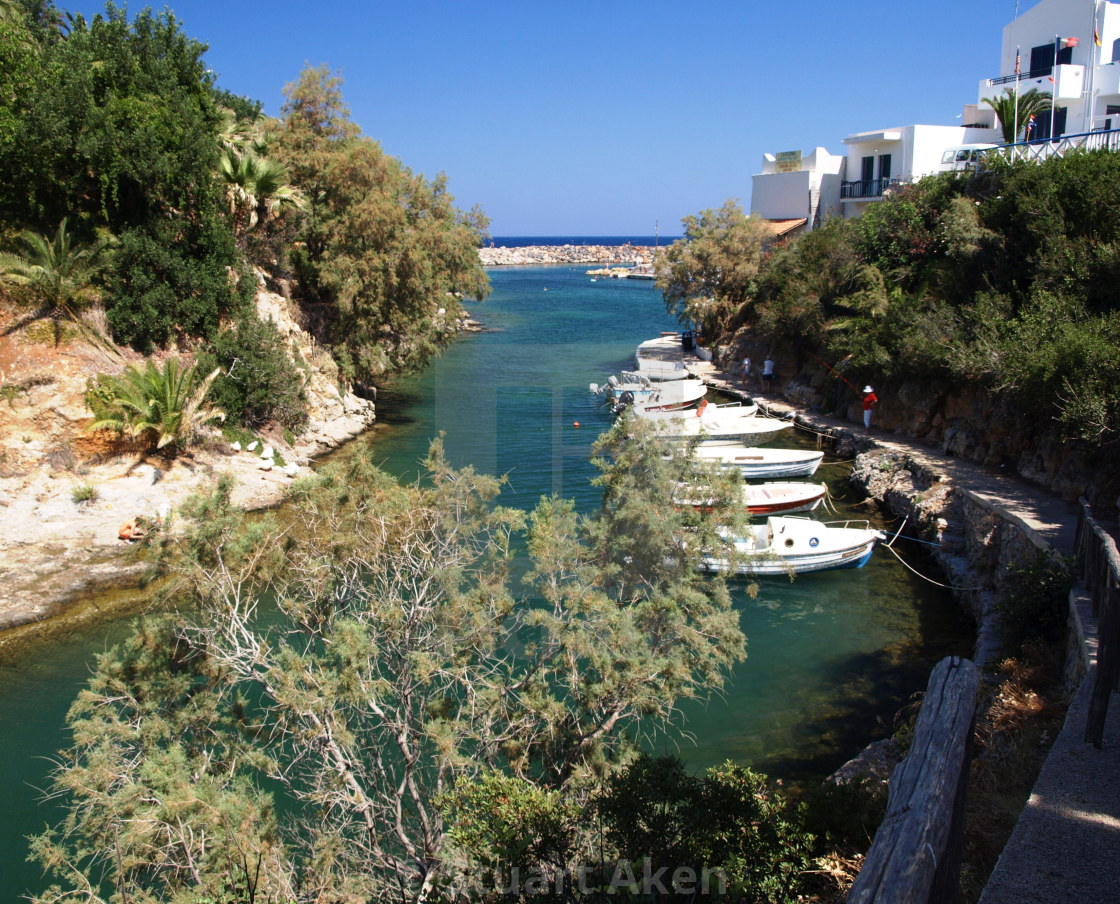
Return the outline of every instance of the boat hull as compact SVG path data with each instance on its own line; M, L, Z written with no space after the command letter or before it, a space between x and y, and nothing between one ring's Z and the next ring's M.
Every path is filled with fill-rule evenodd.
M746 537L733 539L735 555L734 565L726 558L705 555L701 561L700 569L711 572L733 572L745 576L786 575L829 570L859 568L866 564L878 542L884 535L868 526L852 527L850 521L838 526L809 519L771 516L765 524L754 526Z
M725 468L737 468L745 479L769 479L793 477L807 477L813 475L823 460L824 453L797 450L767 449L730 444L712 444L700 443L693 452L698 460L716 462Z
M791 514L811 511L817 508L828 494L828 487L823 484L791 483L765 483L758 485L743 484L742 488L743 506L750 515L762 515ZM688 488L682 488L675 497L675 502L698 510L711 511L711 500L701 498L702 491L694 489L690 494Z

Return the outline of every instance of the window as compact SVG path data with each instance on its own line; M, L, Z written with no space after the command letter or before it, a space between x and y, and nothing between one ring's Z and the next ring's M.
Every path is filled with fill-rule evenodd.
M1055 44L1051 42L1031 49L1029 77L1032 78L1051 74L1055 59Z
M875 158L872 156L864 156L861 162L861 181L866 185L874 180L874 170Z
M1116 39L1113 43L1111 61L1116 62L1120 61L1120 39Z
M891 176L891 154L879 155L879 179L885 183Z

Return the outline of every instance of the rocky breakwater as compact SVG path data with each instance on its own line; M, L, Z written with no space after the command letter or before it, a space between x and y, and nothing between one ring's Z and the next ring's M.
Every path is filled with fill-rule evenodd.
M557 246L487 247L479 248L480 260L484 267L545 265L556 264L597 264L647 266L652 264L656 249L650 246L624 245L617 246L595 245L568 245Z
M287 299L266 289L262 276L256 299L258 315L274 322L286 339L289 352L305 374L310 421L304 433L289 444L279 430L263 434L261 444L283 457L284 467L258 450L238 449L216 435L174 460L144 453L85 432L91 416L82 399L87 379L99 372L121 370L123 362L78 342L57 350L10 336L0 337L0 369L5 387L11 387L0 407L0 513L9 529L0 534L0 631L59 615L98 591L134 587L145 566L133 553L137 546L121 539L122 526L139 518L153 520L162 512L171 516L185 499L228 472L235 480L234 502L248 510L278 505L291 481L306 471L309 460L366 430L375 419L374 403L339 388L335 363L295 321Z

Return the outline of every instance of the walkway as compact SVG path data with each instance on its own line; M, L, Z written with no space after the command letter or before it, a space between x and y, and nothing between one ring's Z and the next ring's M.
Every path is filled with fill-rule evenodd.
M1096 625L1089 613L1089 601L1075 590L1071 599L1088 671L1072 700L1063 727L1050 752L1029 799L980 899L980 904L1047 904L1063 901L1113 901L1120 897L1120 694L1112 694L1101 751L1083 741L1089 700L1095 673ZM945 455L940 451L873 430L870 439L877 447L901 452L929 464L935 473L944 475L958 491L968 493L1067 556L1073 554L1076 512L1072 506L1011 475ZM778 415L793 413L797 422L811 428L847 431L859 435L860 425L815 414L741 388L732 375L707 363L689 362L689 371L717 390L740 397L751 395L765 411Z

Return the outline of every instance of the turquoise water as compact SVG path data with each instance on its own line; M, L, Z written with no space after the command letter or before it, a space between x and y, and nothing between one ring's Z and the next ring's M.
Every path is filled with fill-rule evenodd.
M503 503L530 509L543 494L560 493L588 512L598 503L589 460L590 445L611 419L587 386L632 365L636 344L674 326L651 282L588 279L580 266L493 271L493 296L469 309L488 329L459 341L421 375L384 388L378 399L379 425L337 455L367 454L401 479L414 480L431 437L442 429L451 463L510 476ZM756 600L739 591L735 597L748 643L748 659L737 667L720 696L683 706L678 722L695 740L661 734L651 742L655 749L678 753L696 769L730 758L787 778L810 777L832 770L868 742L886 733L894 713L924 684L931 664L948 652L968 652L972 642L950 599L913 576L882 548L863 569L766 580ZM25 862L25 837L54 818L51 806L39 803L53 755L65 742L65 710L88 675L95 654L126 633L127 618L78 627L0 660L0 841L0 901L43 886L38 868ZM843 502L847 465L827 462L817 475L828 482L846 517L866 516ZM794 436L785 444L814 445L812 436Z
M379 425L344 454L367 447L378 463L399 476L415 480L430 437L443 429L451 462L510 476L502 502L527 509L552 491L575 499L581 511L590 511L599 501L589 460L590 445L612 419L587 386L632 365L637 344L675 326L652 283L587 278L586 267L542 267L491 271L494 295L470 311L488 330L458 343L420 378L382 390L378 399ZM887 550L879 549L864 569L765 580L755 600L739 589L736 596L749 653L717 698L685 704L677 722L692 738L661 737L652 742L657 749L679 753L689 764L699 768L731 758L780 775L805 776L831 771L884 730L912 692L923 687L931 664L948 652L969 653L972 643L949 596L910 574ZM867 518L867 509L846 503L848 464L826 461L814 479L828 482L842 518ZM776 443L815 448L815 436L795 434Z

